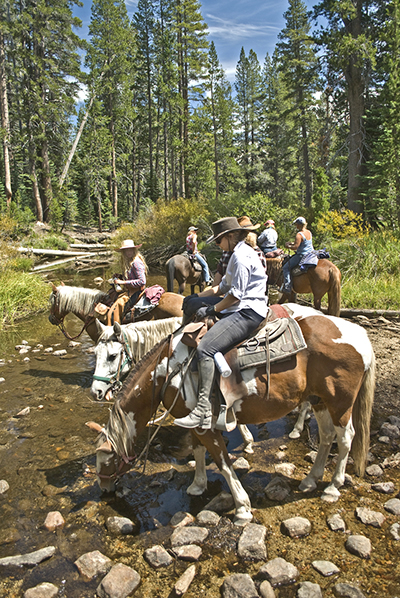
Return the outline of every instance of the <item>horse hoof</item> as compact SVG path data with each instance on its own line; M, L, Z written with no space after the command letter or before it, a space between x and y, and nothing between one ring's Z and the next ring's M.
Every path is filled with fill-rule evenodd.
M254 451L251 445L244 447L243 452L249 454L254 454Z
M299 490L306 493L311 492L316 489L317 486L315 481L305 478L300 484L299 486Z
M321 496L321 500L326 501L324 502L332 503L337 502L340 496L340 492L337 488L333 486L330 486L326 488Z
M290 433L289 434L289 438L292 439L296 439L300 437L300 432L296 430L294 430Z
M243 510L239 509L236 512L234 519L234 523L236 526L243 527L253 519L253 516L251 512L244 509Z
M187 494L191 496L200 496L204 493L206 489L205 487L201 487L195 484L191 484L187 489Z

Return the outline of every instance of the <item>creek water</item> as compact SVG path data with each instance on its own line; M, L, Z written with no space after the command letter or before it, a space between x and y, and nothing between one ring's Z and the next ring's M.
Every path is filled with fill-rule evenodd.
M167 421L150 449L145 472L137 470L125 475L116 495L102 495L95 478L95 435L83 424L90 419L104 425L108 419L109 404L94 402L89 393L94 368L93 343L85 332L78 340L82 343L73 348L56 327L49 324L47 311L0 332L0 376L6 380L0 384L0 479L8 482L10 489L0 496L0 558L34 551L49 545L57 547L54 557L33 568L2 567L0 571L0 595L9 598L20 598L27 589L47 580L60 588L59 595L69 598L87 598L95 596L99 580L83 581L73 562L84 553L97 550L118 562L124 562L138 571L142 579L141 585L134 595L140 597L167 597L177 578L188 565L177 561L172 570L154 571L143 561L143 549L166 541L171 532L168 522L177 511L188 511L195 515L215 496L228 487L214 465L208 461L208 489L203 497L191 498L185 493L193 475L189 433ZM325 516L339 509L333 505L325 508L317 494L307 498L294 490L308 468L303 456L311 449L305 441L288 441L287 435L294 423L294 415L261 427L250 426L257 445L255 456L250 456L251 471L246 475L246 488L250 493L256 520L269 528L269 557L282 556L309 573L307 579L320 583L327 591L326 596L333 596L329 583L308 568L311 556L333 560L338 553L338 537L326 529ZM217 597L224 576L230 573L248 572L252 576L261 565L239 563L235 549L238 533L236 527L227 525L204 550L197 576L187 594L188 598L195 596ZM397 553L385 534L385 543L377 530L370 533L376 542L374 559L369 562L345 555L340 541L340 568L372 592L368 595L400 596L400 584L391 577ZM293 499L287 504L277 506L266 499L263 489L272 478L278 450L282 443L288 443L285 459L297 463L297 478L293 487ZM303 540L296 542L279 535L279 522L284 518L300 514L312 519L319 532L313 539L312 547ZM113 537L106 531L105 520L114 515L129 517L135 523L135 534L127 536ZM66 271L61 275L65 284L95 288L94 277L101 276L106 280L111 272L97 270L84 275ZM65 528L50 533L43 525L49 511L60 511L66 521ZM237 430L227 438L229 452L235 457L241 457L242 440ZM340 504L342 511L353 508L364 492L362 488L355 493L345 492ZM82 323L71 315L66 318L66 327L72 337L80 332ZM295 597L295 587L277 589L276 596L280 598ZM149 277L148 284L166 285L165 277L157 274ZM67 355L60 357L44 352L47 347L67 350ZM22 356L16 348L24 339L32 349ZM316 436L316 427L313 419L308 429L310 437ZM145 436L139 444L138 452L147 440ZM29 414L18 416L28 406ZM379 594L378 588L384 588L386 593Z

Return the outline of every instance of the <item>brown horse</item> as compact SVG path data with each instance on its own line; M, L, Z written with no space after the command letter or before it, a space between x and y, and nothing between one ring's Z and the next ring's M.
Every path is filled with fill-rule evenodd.
M93 310L97 303L105 302L109 296L106 293L92 289L62 285L57 287L53 284L53 289L50 298L50 310L49 321L53 324L59 326L67 338L71 338L66 332L64 328L64 319L68 313L72 313L78 317L84 324L83 328L94 342L97 342L101 333L93 315ZM171 317L182 317L183 314L182 309L183 297L177 294L165 292L161 296L157 307L135 319L135 321L146 321L163 319Z
M316 460L309 473L300 485L300 491L312 492L323 477L326 462L333 440L337 437L338 455L335 471L331 481L323 491L322 498L330 502L336 501L340 495L338 488L343 485L347 460L351 447L356 473L363 475L367 457L375 378L375 356L370 342L364 329L346 320L325 315L311 308L290 303L290 308L302 331L307 347L288 359L271 365L269 388L264 366L251 368L241 372L249 394L234 404L238 424L260 424L283 417L310 397L319 429L320 444ZM160 342L138 363L128 376L112 409L107 425L103 428L93 422L88 422L89 427L100 433L96 465L99 484L103 490L112 491L117 478L131 468L135 460L134 446L138 437L152 419L161 401L175 418L189 414L196 404L196 381L191 378L189 357L189 348L181 342L182 332L178 330L171 338ZM191 495L201 495L206 489L205 453L207 449L229 485L236 507L235 523L242 525L252 519L250 500L235 473L221 433L217 429L205 430L193 429L192 433L196 468L195 479L186 492Z
M341 292L341 273L338 267L326 259L319 259L316 267L309 268L307 272L299 275L292 276L293 289L291 294L283 294L279 301L282 305L285 301L295 301L295 294L313 294L314 303L314 307L319 310L321 309L321 301L323 296L328 293L328 315L340 316ZM266 258L268 279L268 284L275 284L279 286L283 283L282 261L281 258Z
M167 288L168 292L173 292L174 284L174 279L176 279L179 285L179 294L184 294L186 282L191 285L191 294L195 293L195 286L197 285L202 292L204 285L202 271L195 270L190 259L181 254L177 254L169 259L166 263L165 268L166 268Z

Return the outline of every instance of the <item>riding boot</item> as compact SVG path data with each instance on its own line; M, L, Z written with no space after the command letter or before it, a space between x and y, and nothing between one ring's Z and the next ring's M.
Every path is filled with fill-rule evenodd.
M205 357L198 361L199 384L198 397L198 401L194 410L187 416L182 418L176 419L174 423L179 426L186 428L195 428L199 427L203 429L211 429L211 424L212 416L210 399L212 390L215 370L215 365L213 357Z

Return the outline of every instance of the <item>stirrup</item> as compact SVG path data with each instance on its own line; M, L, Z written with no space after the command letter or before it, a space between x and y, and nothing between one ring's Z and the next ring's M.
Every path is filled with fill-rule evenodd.
M230 432L236 428L237 424L237 420L233 407L227 408L227 405L221 405L217 421L215 425L215 429L223 431Z
M211 413L203 414L199 415L193 411L186 416L186 417L175 419L174 422L178 426L191 429L196 428L200 428L204 430L211 429L211 420L212 418Z

